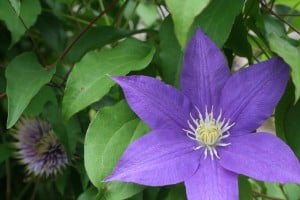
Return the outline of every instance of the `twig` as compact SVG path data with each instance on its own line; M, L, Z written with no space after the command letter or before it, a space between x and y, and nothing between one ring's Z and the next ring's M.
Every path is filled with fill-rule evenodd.
M145 33L145 32L157 34L157 31L156 31L152 29L138 29L140 30L136 30L124 35L124 37L126 37L141 33ZM74 68L74 64L73 64L70 69L64 77L62 77L63 82L60 85L60 87L63 87L65 84L67 80L69 75L72 71Z
M63 87L65 84L67 80L69 75L73 69L74 68L74 64L73 64L70 69L66 74L64 78L63 76L63 80L61 84L60 83L60 87Z
M34 200L36 195L39 184L39 179L37 179L35 183L35 185L30 199L33 200Z
M255 192L257 191L252 191L254 197L263 197L264 199L271 200L283 200L283 199L275 197L272 197L261 193Z
M261 51L265 54L267 58L271 58L270 57L266 51L262 46L256 39L255 37L250 34L248 34L250 38L254 41Z
M32 33L26 24L21 16L22 15L18 15L16 10L14 9L12 5L11 6L12 8L18 17L20 21L24 27L32 43L34 48L33 47L34 51L43 65L44 66L45 61L43 57L39 54L38 47L38 46L34 38Z
M0 93L0 99L3 98L7 96L6 92L2 92L4 93Z
M159 11L161 15L160 15L162 19L165 19L166 17L165 12L162 8L161 6L163 5L158 5L160 4L156 1L158 0L155 0L155 4L157 4Z
M61 60L62 60L71 49L74 45L82 36L95 22L112 8L118 1L119 0L114 0L97 16L87 25L82 29L79 33L70 43L65 49L62 53L53 64L46 66L47 69L51 69Z
M300 14L276 14L279 16L284 16L282 17L289 16L300 17Z
M275 2L275 0L272 0L271 3L271 8L272 10Z
M103 0L99 0L99 5L101 10L104 10L105 8L103 2ZM108 17L105 13L104 15L104 17L106 24L106 25L110 25L110 22Z
M11 200L11 177L10 162L8 158L5 162L6 172L6 200Z
M268 11L273 15L279 19L281 21L287 25L291 29L300 35L300 33L295 27L285 20L279 15L276 13L265 4L261 1L261 5Z
M25 23L21 16L19 16L19 18L21 22L25 28L28 35L30 39L31 40L34 47L34 50L36 54L40 60L44 67L44 65L45 61L43 57L39 54L38 45L36 42L32 33Z

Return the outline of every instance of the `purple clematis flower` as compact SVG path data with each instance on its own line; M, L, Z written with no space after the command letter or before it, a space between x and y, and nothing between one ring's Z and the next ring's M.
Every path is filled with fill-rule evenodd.
M153 78L142 76L116 77L112 78L122 87L129 104L136 114L152 128L151 132L131 144L125 152L111 175L104 181L111 181L116 180L152 186L160 186L185 182L188 200L215 200L238 199L238 173L263 181L286 183L289 182L300 183L300 166L298 160L290 148L275 136L268 133L253 133L272 113L284 91L289 75L289 68L280 58L276 57L241 70L232 75L221 52L217 47L200 29L195 34L188 44L184 57L183 69L181 79L181 91L180 91Z

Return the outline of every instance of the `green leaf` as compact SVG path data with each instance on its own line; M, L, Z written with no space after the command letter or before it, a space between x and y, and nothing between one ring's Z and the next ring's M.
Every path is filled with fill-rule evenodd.
M48 46L54 50L55 51L51 51L51 54L58 54L62 53L67 44L67 37L65 32L63 31L64 29L62 22L51 12L44 12L40 15L39 15L38 19L35 25L35 29L38 29L39 33L43 40ZM71 52L72 50L74 48L71 48ZM58 55L54 56L57 57ZM68 53L67 56L69 55Z
M297 101L300 97L300 47L296 47L291 44L286 40L285 39L280 37L274 33L271 33L268 38L271 50L273 51L283 58L286 63L290 65L291 71L291 75L293 82L295 86L295 101Z
M293 83L289 82L286 90L275 111L275 121L276 133L280 138L284 139L287 143L292 149L296 155L300 158L300 145L299 147L300 139L300 135L298 134L300 127L299 121L300 115L300 99L295 105L294 102L295 97L294 92L294 88Z
M186 1L182 0L166 0L166 3L172 15L173 21L174 21L175 31L178 40L182 48L183 49L184 49L188 39L188 34L191 26L196 16L200 14L202 10L206 7L209 2L209 0L200 0L202 1L194 0L190 0Z
M21 5L20 0L9 0L9 2L12 7L17 15L18 17L20 14L20 9Z
M52 102L57 105L57 101L56 96L52 88L48 86L44 86L32 99L29 104L26 108L24 112L25 115L34 116L36 116L43 112L44 105L48 102Z
M20 19L21 18L27 27L30 28L35 22L37 18L41 11L41 7L39 1L26 0L22 0L22 5L20 11L20 15L18 16L14 9L10 4L11 3L7 0L1 0L0 3L1 12L0 13L0 19L4 20L5 23L7 27L10 31L12 36L12 42L13 44L19 40L21 36L25 33L26 30Z
M279 36L281 36L286 35L286 31L283 23L276 18L268 14L264 14L263 13L262 18L264 25L265 35L270 35L268 34L274 33Z
M164 199L167 200L175 200L173 199L180 200L186 200L186 194L185 189L183 185L184 184L178 184L176 185L171 187L171 188L166 198Z
M252 200L252 194L251 196L252 191L251 186L247 178L243 176L240 175L238 178L239 188L239 196L240 198L238 199L248 200Z
M152 3L141 1L143 2L140 2L136 10L137 15L139 15L144 24L148 27L152 26L159 18L156 5Z
M0 163L1 163L11 156L13 154L13 150L10 145L6 143L2 143L1 145L0 143Z
M143 195L144 199L151 200L156 200L158 199L158 195L160 191L160 188L158 187L148 187L143 190Z
M144 186L134 184L134 183L115 182L111 182L109 183L108 183L104 190L106 192L102 192L102 195L101 200L119 200L126 199L140 192L144 189Z
M173 30L173 23L171 17L167 17L162 24L160 30L159 35L161 40L160 44L159 55L159 60L158 60L163 79L166 83L172 84L178 87L179 87L179 79L182 66L182 60L183 54L180 47Z
M286 114L285 121L284 119L285 136L287 140L287 142L293 150L298 157L299 159L300 157L300 133L299 135L300 125L299 121L300 117L300 100L298 100L298 102L296 104L291 106L288 110Z
M128 145L128 144L148 131L148 127L137 118L124 101L123 101L113 106L104 108L99 112L91 123L87 131L85 141L84 149L85 167L88 175L92 183L99 189L103 199L122 199L127 198L141 191L143 187L134 184L128 183L114 182L104 183L103 179L109 175L113 169L122 154Z
M275 3L278 4L286 5L292 8L296 9L300 9L300 0L296 1L298 0L276 0Z
M118 28L108 26L104 26L102 27L98 27L89 29L74 45L69 52L66 57L69 61L74 62L80 60L83 55L88 51L93 49L100 48L107 44L111 43L120 39L124 37L129 34L129 31L120 29Z
M8 98L8 110L7 129L13 126L32 99L45 84L50 81L56 69L48 70L44 69L39 63L35 55L32 53L27 52L20 55L15 58L8 66L6 72L7 84L7 88L6 90Z
M111 79L108 75L125 75L131 71L136 70L140 70L146 67L151 61L155 51L153 47L139 41L132 39L127 39L121 43L115 48L98 52L90 52L84 56L84 57L80 62L76 64L72 72L69 77L66 85L65 94L63 101L63 116L67 119L75 113L103 97L115 83Z
M242 14L241 16L240 14L236 19L229 37L227 41L226 42L225 47L228 48L232 49L235 54L243 57L247 57L250 62L251 62L252 56L252 51L251 46L247 39L248 31L244 23Z
M244 4L244 0L225 0L227 1L212 0L208 6L204 10L195 20L193 27L193 29L199 27L217 44L220 48L224 43L229 35L236 16L240 13L242 9Z
M285 196L280 186L280 184L276 183L272 183L266 182L264 183L266 190L266 194L269 196L273 198L280 199L285 199Z
M283 189L288 198L288 199L292 200L293 199L299 199L300 195L300 186L296 184L287 183L289 184L284 184L283 187Z
M284 94L276 107L275 112L275 121L276 135L282 139L282 140L286 141L285 132L285 120L286 114L288 110L291 106L293 106L295 96L294 93L294 87L291 81L289 81L287 85L287 87Z
M77 199L78 200L88 200L95 199L95 198L97 194L97 190L94 188L92 187L88 189L81 194L79 196Z

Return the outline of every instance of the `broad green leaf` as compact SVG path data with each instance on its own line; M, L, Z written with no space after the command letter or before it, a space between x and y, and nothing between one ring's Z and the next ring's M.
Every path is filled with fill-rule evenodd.
M152 3L141 1L143 2L140 2L136 10L137 15L139 15L144 24L148 27L152 26L159 18L156 5Z
M127 39L121 43L115 48L98 52L96 51L90 52L84 56L80 62L76 64L72 72L69 77L66 85L65 94L63 101L63 116L67 119L75 113L103 97L115 83L108 75L125 75L131 71L136 70L140 70L146 67L150 62L154 54L154 49L153 47L139 41L132 39Z
M178 184L176 185L171 187L171 188L166 198L164 199L167 200L175 200L173 199L180 200L186 200L186 194L185 189L183 184Z
M296 9L300 9L300 0L276 0L275 3L278 4L286 5L292 8Z
M236 16L240 13L242 9L244 4L244 0L228 0L224 1L216 0L212 0L209 4L199 16L195 19L194 28L200 27L220 48L224 44L229 35Z
M20 9L21 5L20 0L9 0L10 5L11 5L15 12L18 17L20 14Z
M291 70L291 74L292 80L295 86L295 101L297 101L300 97L300 47L296 47L292 45L286 40L285 39L280 37L274 33L271 33L268 38L271 50L273 51L283 58L286 63L290 65Z
M10 145L6 143L2 143L1 145L0 143L0 163L1 163L11 156L13 154L13 150Z
M235 54L243 57L247 57L250 62L251 62L252 56L252 51L251 46L248 41L247 37L248 33L248 31L244 23L242 14L241 16L240 14L236 19L233 26L230 34L228 39L225 44L225 47L231 49Z
M288 83L284 94L276 107L275 112L275 121L276 135L282 139L282 140L286 141L285 132L285 120L286 114L290 107L293 106L295 96L294 93L294 87L291 81L288 82Z
M281 36L286 35L286 31L283 23L276 18L268 14L264 14L263 13L262 18L264 25L265 35L270 35L268 34L274 33L279 36Z
M159 35L161 40L160 44L159 55L159 65L164 81L170 84L172 84L178 87L179 87L179 79L181 71L182 65L182 58L183 54L180 47L173 30L173 23L171 18L167 17L162 24L160 30Z
M65 31L64 33L64 28L62 23L57 16L56 16L51 12L42 12L41 16L40 14L37 21L35 25L35 29L39 30L39 33L43 40L50 48L54 50L54 51L50 52L53 53L57 58L58 54L62 53L67 44L67 37ZM71 52L72 50L74 48L71 48ZM68 53L67 56L69 55Z
M68 169L63 171L65 172L64 173L58 174L55 179L55 185L58 191L61 195L63 195L67 184L68 182L68 178L70 178L70 170Z
M144 189L144 186L133 184L135 183L117 182L111 182L107 184L105 192L102 193L101 200L121 200L126 199L140 192Z
M299 135L300 125L299 121L300 117L300 100L298 100L298 102L294 105L291 106L288 110L285 117L284 124L285 132L285 136L287 140L287 142L293 150L298 157L299 159L300 157L300 133Z
M142 192L140 192L131 197L126 199L127 200L143 200L147 198L145 197L144 196ZM151 200L149 199L147 199L147 200Z
M30 116L36 116L43 112L44 105L48 102L52 102L57 105L57 101L56 96L52 88L48 86L44 86L32 99L31 101L24 111L24 114Z
M299 7L298 9L295 9L295 8L280 4L278 6L278 4L274 6L274 11L278 14L283 16L286 15L285 17L284 17L286 21L287 21L293 26L297 29L300 29L300 18L299 20L300 8L300 0L298 5ZM287 28L291 31L294 31L289 27Z
M5 23L7 27L10 31L12 36L12 44L13 44L19 40L21 36L25 33L26 30L20 19L21 18L27 27L30 28L35 22L37 18L41 11L41 7L39 1L26 0L22 0L21 8L20 11L20 15L18 16L14 9L10 4L8 0L1 0L0 3L1 12L0 13L0 19L2 19Z
M252 200L252 196L251 193L252 191L251 186L248 180L245 176L241 176L241 174L238 178L239 188L239 196L240 198L238 199L248 200Z
M97 191L96 188L91 187L91 188L88 189L81 194L79 196L77 199L78 200L90 200L95 199L96 195L97 195Z
M273 198L280 199L285 199L285 195L284 194L279 183L272 183L266 182L264 183L266 190L266 194L271 197Z
M98 27L89 29L75 44L67 55L66 58L73 62L80 60L85 53L90 50L103 47L105 45L121 39L130 33L129 31L116 28L108 26L104 26L102 27Z
M191 26L196 16L200 14L202 10L206 7L209 2L209 0L190 0L186 1L182 0L166 0L166 3L168 7L170 12L171 12L174 23L175 31L177 38L182 48L183 49L184 49L188 39L188 34Z
M143 190L143 195L144 199L151 200L156 200L158 199L158 195L160 191L160 188L158 187L148 187Z
M56 69L47 70L40 65L35 55L32 53L27 52L20 55L15 58L11 62L8 66L6 72L7 84L7 88L6 90L8 98L8 110L7 129L13 126L32 99L44 85L50 81Z
M103 199L123 199L131 196L142 190L143 187L130 183L112 182L106 183L102 180L109 175L113 169L122 154L128 145L128 144L148 131L148 127L143 123L132 113L130 109L124 101L110 107L106 107L99 111L95 118L91 123L87 131L85 140L84 149L85 167L88 175L91 181L99 190Z
M300 145L299 147L300 139L300 134L298 134L300 129L299 119L300 117L300 99L295 105L294 102L295 96L294 92L294 88L293 83L289 82L284 95L283 96L275 110L275 120L276 134L280 137L285 140L287 144L291 147L296 155L300 158Z
M292 200L295 199L299 199L300 195L300 186L296 184L287 183L289 184L284 184L283 187L283 189L288 198L288 199Z

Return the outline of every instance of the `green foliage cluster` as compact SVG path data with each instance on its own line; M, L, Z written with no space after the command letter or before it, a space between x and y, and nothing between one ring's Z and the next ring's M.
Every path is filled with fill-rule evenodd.
M275 55L280 55L291 68L291 79L284 95L270 120L275 127L277 135L287 143L300 158L300 12L300 1L296 0L186 0L36 0L0 0L0 199L79 199L119 200L123 199L138 200L161 200L186 199L183 184L165 187L146 187L130 183L112 182L104 184L103 179L110 173L123 152L132 141L146 133L149 129L127 106L121 89L111 80L110 76L115 75L141 74L160 78L165 82L178 87L183 53L187 42L198 26L223 50L232 70L265 60ZM69 164L59 175L51 177L29 177L14 156L13 139L9 133L21 116L42 117L49 121L68 154ZM300 199L300 186L292 184L283 185L259 182L245 177L239 177L240 199Z

